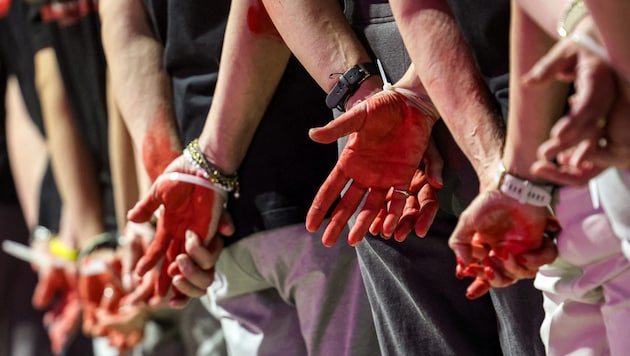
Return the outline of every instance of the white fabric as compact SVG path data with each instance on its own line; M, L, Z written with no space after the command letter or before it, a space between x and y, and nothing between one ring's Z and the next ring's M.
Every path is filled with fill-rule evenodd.
M623 253L619 237L613 229L609 210L604 211L604 206L611 207L611 200L608 195L593 199L592 192L602 193L600 179L610 179L603 175L597 178L597 189L591 190L588 186L577 188L569 187L560 189L559 200L556 210L558 220L563 229L557 240L559 258L552 264L541 268L535 280L535 286L544 292L545 319L541 328L541 335L550 356L559 355L625 355L630 349L630 338L627 332L630 326L630 262ZM602 203L597 208L593 206L593 201ZM618 209L620 205L614 205L614 209ZM629 204L630 200L626 200L625 204ZM630 211L626 208L625 213Z

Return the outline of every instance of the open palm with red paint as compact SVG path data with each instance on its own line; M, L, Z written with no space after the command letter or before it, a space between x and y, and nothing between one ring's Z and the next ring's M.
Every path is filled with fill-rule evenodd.
M156 294L163 297L167 295L172 284L172 277L178 274L172 267L169 275L169 266L175 262L177 256L185 253L185 239L186 231L190 230L202 238L204 244L209 245L216 234L222 218L227 221L223 207L226 200L226 195L218 189L213 189L212 184L204 178L196 168L182 155L173 161L151 187L149 194L134 207L128 214L128 219L137 223L147 222L153 218L155 212L159 211L154 239L149 245L144 255L138 262L136 266L136 272L142 276L161 262L160 270L156 283ZM222 224L221 232L227 236L233 229L229 223ZM174 300L186 297L173 286Z
M328 246L334 245L349 219L356 211L366 194L368 194L348 237L348 242L353 246L362 239L381 210L386 205L388 192L391 188L404 191L409 190L412 179L427 147L432 127L437 120L437 116L432 114L432 104L426 104L426 110L413 102L406 96L393 90L385 90L370 97L324 127L311 130L310 135L315 142L330 143L349 134L349 140L332 171L317 193L307 215L306 226L309 231L315 231L320 227L328 211L338 198L346 185L350 183L334 210L322 238L323 243ZM400 218L406 203L406 196L402 194L393 194L389 203L387 215L383 224L383 229L393 232Z

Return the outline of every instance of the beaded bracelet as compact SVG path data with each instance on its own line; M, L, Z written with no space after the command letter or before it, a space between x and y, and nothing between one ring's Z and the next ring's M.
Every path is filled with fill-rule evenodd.
M557 31L560 37L563 38L569 35L577 25L581 19L588 15L588 10L583 0L571 0L568 4L561 16L558 23L557 27Z
M207 160L201 150L198 143L198 139L193 139L184 150L184 156L198 169L202 172L203 176L213 184L228 192L233 192L235 198L239 198L239 183L237 174L229 175L224 174Z

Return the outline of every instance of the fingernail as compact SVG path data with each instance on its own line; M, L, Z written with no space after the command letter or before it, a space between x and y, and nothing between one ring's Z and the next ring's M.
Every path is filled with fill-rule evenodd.
M186 240L188 241L192 241L194 237L193 232L190 230L186 230L185 235Z

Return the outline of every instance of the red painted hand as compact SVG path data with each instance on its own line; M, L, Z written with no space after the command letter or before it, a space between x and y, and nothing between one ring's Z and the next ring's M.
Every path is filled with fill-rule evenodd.
M307 215L306 226L309 231L315 231L320 227L329 209L338 198L345 186L351 182L345 193L335 208L322 238L323 243L328 246L334 245L349 219L357 209L367 193L367 197L347 240L352 246L360 241L386 202L387 194L390 188L407 190L428 144L430 131L437 118L410 102L405 95L387 89L354 106L351 110L322 128L312 129L310 135L313 140L322 143L330 143L349 134L349 141L341 154L337 163L317 194ZM406 197L401 194L395 194L389 203L388 212L383 223L383 230L394 231L406 203Z
M480 297L492 287L506 286L521 278L531 278L540 265L551 262L556 257L555 248L545 242L545 233L551 230L548 210L544 207L536 207L521 203L497 190L489 190L479 194L467 209L461 215L457 225L449 240L449 244L458 258L457 275L461 277L469 276L476 278L468 291L467 296L472 299ZM504 263L513 257L518 261L528 261L531 263ZM545 258L535 258L540 255Z
M44 256L34 262L33 266L38 274L38 281L32 297L32 303L35 308L48 310L44 316L43 322L48 332L52 350L54 354L62 354L69 342L75 337L79 330L81 309L77 288L77 272L74 261L66 260L51 253L49 241L34 241L33 248Z
M158 219L155 236L144 255L139 261L136 267L136 272L141 276L159 263L164 258L156 284L156 294L160 296L166 296L171 285L171 279L167 272L168 267L180 253L184 253L185 232L190 229L203 238L206 245L216 233L226 196L201 177L193 175L189 172L197 172L187 163L186 158L182 156L177 159L167 168L167 172L158 178L152 187L150 193L131 210L128 215L129 220L139 223L149 221L157 209L161 208L161 214ZM177 290L176 297L180 294Z

